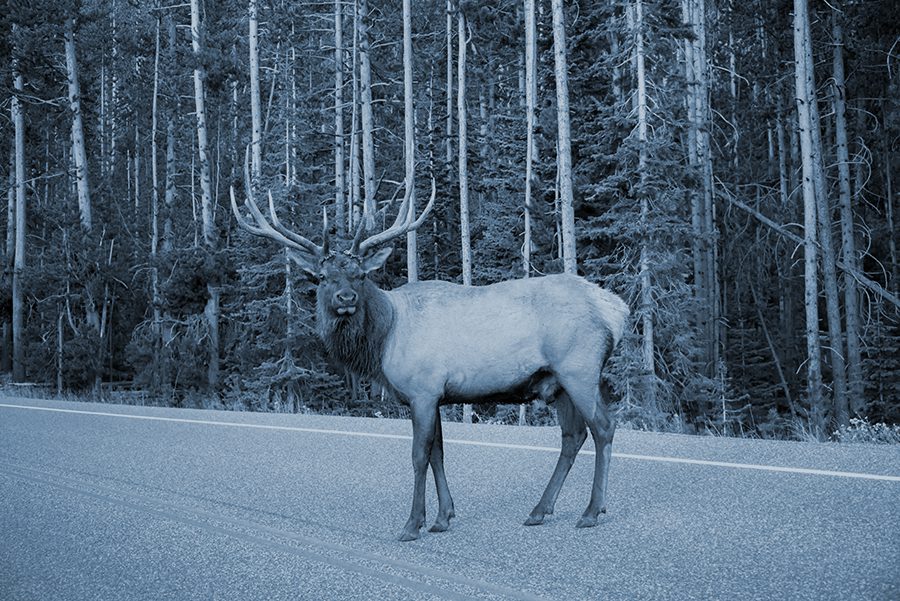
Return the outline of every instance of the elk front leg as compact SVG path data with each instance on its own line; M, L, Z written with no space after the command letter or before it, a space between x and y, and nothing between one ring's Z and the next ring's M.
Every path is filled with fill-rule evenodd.
M542 523L546 515L553 513L556 501L561 488L587 435L585 423L578 411L574 408L568 395L563 392L558 395L556 403L558 419L562 432L561 452L556 466L549 482L540 500L524 523L526 525L537 525Z
M455 514L453 503L447 482L443 464L442 431L440 411L437 407L435 415L435 433L431 451L430 462L435 481L439 505L438 515L433 525L429 530L433 532L443 532L449 528L449 521Z
M410 516L399 537L399 541L410 541L419 538L419 529L425 524L425 486L428 466L435 436L435 427L436 405L419 403L413 400L410 404L412 416L413 432L412 459L414 474L414 490Z

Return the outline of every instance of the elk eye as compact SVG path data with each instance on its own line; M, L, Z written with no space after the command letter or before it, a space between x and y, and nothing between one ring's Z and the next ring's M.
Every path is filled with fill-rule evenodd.
M326 279L326 275L325 272L320 272L318 275L318 279L320 280L324 280Z

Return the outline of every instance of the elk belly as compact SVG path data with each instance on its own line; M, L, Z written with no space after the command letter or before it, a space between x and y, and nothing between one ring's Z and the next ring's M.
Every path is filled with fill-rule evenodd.
M507 387L489 391L479 390L460 390L455 388L449 382L440 404L468 403L477 404L518 403L526 403L539 398L546 403L552 403L561 389L556 376L546 368L542 368L524 379Z

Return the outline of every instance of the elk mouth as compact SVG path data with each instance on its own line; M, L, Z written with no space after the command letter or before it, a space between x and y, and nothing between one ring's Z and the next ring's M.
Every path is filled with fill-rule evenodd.
M341 306L335 308L335 312L340 316L350 316L354 315L357 309L356 306Z

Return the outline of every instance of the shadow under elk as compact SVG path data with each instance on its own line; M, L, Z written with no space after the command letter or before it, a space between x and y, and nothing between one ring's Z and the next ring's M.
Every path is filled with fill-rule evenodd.
M630 309L618 296L575 275L561 274L507 281L484 286L466 286L440 281L412 282L393 290L380 290L367 275L383 266L393 249L382 245L420 227L435 202L435 180L429 202L417 219L411 205L409 186L392 226L363 240L360 227L348 249L337 252L330 250L327 229L321 246L281 225L269 193L269 220L262 214L253 197L249 175L245 169L247 196L244 203L255 223L242 216L231 188L232 211L243 229L286 246L293 261L317 280L317 330L331 358L360 376L375 379L410 407L413 430L412 459L415 480L411 513L399 537L401 541L415 540L425 522L425 488L428 464L432 469L440 508L431 532L446 531L455 510L444 471L440 405L467 402L527 402L537 397L556 404L562 435L561 453L547 487L524 524L539 525L554 509L557 495L589 430L597 450L590 501L576 527L593 527L606 509L606 490L615 422L600 394L601 369L622 336Z

